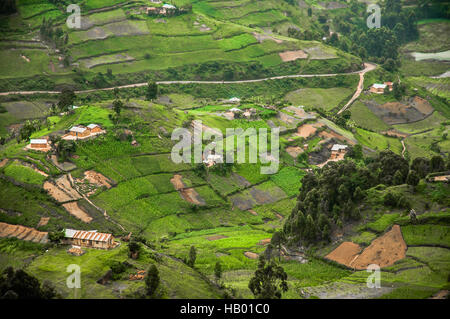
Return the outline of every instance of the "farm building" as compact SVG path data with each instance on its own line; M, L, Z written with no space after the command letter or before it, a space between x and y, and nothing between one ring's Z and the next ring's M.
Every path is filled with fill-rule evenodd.
M90 133L98 133L102 132L102 128L97 124L90 124L86 127L90 130Z
M69 134L70 135L78 137L86 137L90 135L90 131L88 128L81 126L75 126L71 128L70 127Z
M30 142L30 148L37 149L42 149L50 147L49 146L48 141L49 140L45 138L41 138L39 139L31 139Z
M384 82L383 84L377 83L373 84L370 88L369 90L371 93L382 94L384 93L386 88L390 91L394 90L393 89L393 83L391 82Z
M240 103L241 100L240 99L236 97L234 97L230 98L227 102L232 103Z
M334 144L331 149L332 153L333 151L337 152L341 152L347 149L348 146L347 145L335 144Z
M114 237L110 234L104 233L100 233L96 231L84 231L80 230L66 229L65 232L65 243L75 245L75 246L86 247L104 249L110 249L115 247Z

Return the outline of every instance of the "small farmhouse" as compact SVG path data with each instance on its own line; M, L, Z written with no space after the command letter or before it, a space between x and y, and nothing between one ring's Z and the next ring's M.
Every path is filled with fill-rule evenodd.
M84 231L80 230L66 229L65 232L65 240L64 238L65 243L75 245L75 246L86 247L102 249L110 249L115 247L115 243L114 238L111 234L104 233L100 233L96 231Z
M91 135L93 133L98 133L102 132L102 128L97 124L90 124L86 127L90 130Z
M44 149L49 147L48 140L44 138L39 138L41 139L31 139L30 142L30 148L37 149Z
M334 144L331 149L332 153L334 150L334 152L338 152L340 153L346 150L348 146L347 145L335 144Z
M90 131L88 128L81 126L75 126L71 128L70 127L69 133L70 135L78 137L86 137L90 135Z
M382 94L385 92L386 88L390 91L394 90L393 89L393 83L391 82L384 82L383 84L377 83L373 84L370 88L369 90L371 93Z

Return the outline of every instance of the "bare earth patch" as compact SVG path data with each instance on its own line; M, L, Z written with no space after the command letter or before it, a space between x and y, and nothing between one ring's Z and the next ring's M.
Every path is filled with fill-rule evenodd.
M315 134L317 130L318 126L319 125L313 124L304 124L297 129L297 133L295 135L302 137L306 139L311 136Z
M8 161L7 157L5 160L4 158L1 162L0 160L0 168L6 165Z
M268 239L264 239L260 240L258 244L261 245L266 245L270 243L271 242L271 238L266 238Z
M48 243L48 232L43 232L37 231L36 229L23 226L19 225L13 225L1 222L0 223L0 237L14 237L22 240L35 242L36 243Z
M361 248L358 244L351 242L343 242L337 248L327 255L324 257L326 258L337 262L341 264L348 265L358 256L361 250Z
M71 202L62 205L70 214L76 217L86 223L88 223L92 221L92 217L91 217L84 211L79 207L77 202Z
M325 257L329 259L355 269L362 270L366 269L370 264L375 264L382 268L382 267L391 266L397 261L405 258L407 246L403 239L400 227L399 225L394 225L390 231L372 241L372 243L359 254L360 246L351 242L345 242Z
M102 186L104 186L109 189L112 185L111 186L112 182L110 180L103 175L97 172L90 170L89 171L85 171L84 174L85 178L91 183L101 187Z
M68 179L67 175L63 175L54 182L54 183L47 181L44 183L43 187L53 198L59 202L64 202L68 201L81 199L81 195L72 187Z
M36 227L37 228L42 227L46 225L47 225L50 219L50 217L41 217L39 222Z
M191 203L198 205L205 205L206 203L200 196L196 191L194 188L186 188L184 189L180 189L179 192L183 199Z
M309 56L302 50L298 50L294 51L287 51L279 53L279 55L283 62L294 61L298 59L305 59Z
M303 149L298 146L291 146L284 149L286 150L286 151L291 157L296 158L302 153L304 152Z
M176 191L177 190L184 189L186 187L182 180L182 175L178 174L175 174L171 180L170 178L170 181L173 185Z
M255 253L251 252L245 252L244 254L247 258L252 259L258 259L259 257L259 255Z

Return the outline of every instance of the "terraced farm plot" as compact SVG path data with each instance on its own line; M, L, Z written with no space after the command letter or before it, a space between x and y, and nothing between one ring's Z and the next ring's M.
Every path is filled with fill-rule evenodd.
M244 191L236 194L229 197L234 206L242 210L246 210L251 208L254 206L272 203L282 199L286 198L286 193L274 183L272 181L268 181Z
M8 50L2 50L0 62L0 77L4 78L8 78L24 76L30 76L50 71L49 64L50 66L50 59L46 52L42 50L34 50L26 49L14 50L10 49ZM11 72L11 66L14 66L14 73ZM25 55L26 59L22 57Z
M288 93L285 97L287 100L295 105L302 105L310 107L313 107L325 110L330 110L338 106L339 103L341 102L353 93L353 89L347 88L331 88L327 89L321 88L304 88Z
M71 32L70 43L73 44L91 40L100 40L105 39L112 36L120 37L121 36L127 36L144 35L149 34L146 22L144 21L140 21L126 20L103 25L101 26L96 26L88 30L84 31Z
M357 124L363 128L378 132L380 132L389 129L389 126L377 116L364 104L359 101L354 102L350 109L351 115L351 119L357 123Z
M10 177L17 181L29 184L42 185L45 180L46 180L46 176L38 172L32 168L27 166L22 165L18 163L12 163L6 167L5 166L4 173L5 175Z
M7 237L14 237L22 240L35 242L36 243L48 243L48 232L41 232L36 230L32 228L26 227L19 225L11 225L6 223L0 222L0 238Z
M208 183L210 184L212 188L219 192L221 195L225 196L238 190L242 189L251 185L246 179L233 172L230 176L223 176L213 173L209 173L207 179Z
M117 53L119 54L107 55L91 58L78 60L88 69L98 66L103 65L107 65L119 63L130 62L135 60L135 58L125 53L121 54L122 53Z

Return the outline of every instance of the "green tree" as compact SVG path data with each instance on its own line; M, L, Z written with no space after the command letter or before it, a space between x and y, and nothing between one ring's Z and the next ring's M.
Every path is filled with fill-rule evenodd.
M195 246L191 246L189 253L189 256L187 264L191 267L194 267L196 259L196 256L197 254Z
M129 257L133 259L137 259L139 256L140 251L141 247L140 243L134 240L131 240L128 245L128 249Z
M215 265L214 272L214 274L217 282L218 281L221 279L222 273L222 267L220 261L217 261Z
M282 231L276 231L272 236L271 241L271 245L277 247L279 260L281 260L281 244L283 243L284 239L284 235Z
M255 272L254 276L250 279L248 287L252 292L256 299L281 299L283 293L288 291L287 279L287 275L283 268L276 264L274 260L267 262L263 256L260 256L257 270Z
M408 175L406 181L407 184L411 186L415 189L415 188L418 184L420 180L420 179L416 171L412 170L411 170Z
M113 101L113 109L114 111L117 115L118 116L120 115L121 111L122 110L124 105L122 101L119 99L117 99Z
M0 299L6 298L23 299L51 299L60 297L59 296L51 285L47 281L42 287L38 279L22 270L15 270L11 267L7 267L0 275Z
M445 170L445 164L444 160L441 156L437 155L432 157L430 163L432 172L439 172Z
M59 96L58 106L60 110L64 112L69 110L69 109L73 104L75 100L76 97L74 92L73 90L68 88L64 88L61 92Z
M152 81L149 81L147 87L146 95L146 99L150 101L156 98L158 94L158 87L156 83Z
M404 183L404 177L402 173L398 170L397 170L394 175L393 180L393 185L400 185Z
M149 298L154 297L157 290L160 284L160 279L159 272L157 268L153 263L149 268L145 279L145 288L146 294Z

